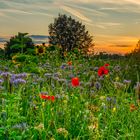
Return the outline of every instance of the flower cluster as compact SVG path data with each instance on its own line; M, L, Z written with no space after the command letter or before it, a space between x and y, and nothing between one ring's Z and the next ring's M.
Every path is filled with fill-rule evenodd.
M51 96L46 94L40 93L40 98L42 99L49 100L53 102L55 101L55 96Z
M109 64L105 64L105 65L100 67L98 70L98 76L100 76L107 75L109 72L110 71L106 68L110 65Z

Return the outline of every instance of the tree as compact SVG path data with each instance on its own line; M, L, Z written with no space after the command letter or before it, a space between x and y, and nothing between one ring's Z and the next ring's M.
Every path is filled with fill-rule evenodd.
M0 58L3 59L4 59L5 54L4 49L0 48Z
M140 39L137 44L135 49L134 49L133 53L137 53L140 54Z
M135 49L130 53L126 55L127 60L127 64L129 61L129 65L130 67L127 71L126 77L127 76L126 78L129 79L133 80L132 81L132 85L135 85L136 82L139 82L140 78L140 39L137 44Z
M67 17L64 13L64 15L60 15L60 13L57 19L56 17L53 24L52 22L49 26L49 44L54 45L60 46L61 52L62 57L64 57L64 53L67 52L74 51L74 49L78 49L79 51L83 53L87 53L88 49L92 44L93 46L92 40L92 36L90 36L88 31L86 31L85 26L86 25L81 25L83 24L78 21L75 21L77 20L71 18L71 16Z
M28 54L33 52L34 48L34 45L32 40L28 35L27 37L28 33L20 33L19 31L18 35L15 36L10 38L10 39L7 43L6 41L5 48L5 54L7 58L11 58L13 54L18 53L24 53Z

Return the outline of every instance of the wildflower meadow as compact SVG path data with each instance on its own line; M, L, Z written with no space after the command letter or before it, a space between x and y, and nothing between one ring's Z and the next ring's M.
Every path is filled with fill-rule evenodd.
M129 66L128 58L114 59L102 59L91 57L83 57L81 56L75 57L73 53L69 55L63 60L58 57L56 52L49 52L44 56L33 56L22 62L18 62L17 60L1 60L0 64L0 139L3 140L76 140L140 140L140 94L139 71L135 70L137 81L129 78L129 72L133 70L134 64ZM33 57L36 57L37 64L32 61ZM17 58L17 55L12 58Z

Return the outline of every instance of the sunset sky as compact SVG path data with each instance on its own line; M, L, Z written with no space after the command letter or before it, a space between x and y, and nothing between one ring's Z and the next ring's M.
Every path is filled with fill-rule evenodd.
M12 36L20 32L26 32L30 35L41 35L48 36L48 25L54 21L54 18L58 16L58 13L65 14L69 15L85 24L87 29L92 36L95 44L95 52L104 51L114 53L121 53L123 54L132 50L136 45L136 44L140 38L140 0L0 0L0 43L2 44Z

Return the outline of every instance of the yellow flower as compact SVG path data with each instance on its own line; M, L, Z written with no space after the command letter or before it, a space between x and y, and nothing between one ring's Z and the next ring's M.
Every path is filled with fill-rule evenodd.
M91 132L92 131L96 129L98 129L98 121L95 121L94 123L88 126L88 128Z
M15 64L17 62L14 60L11 61Z
M44 55L45 53L45 47L43 46L36 46L36 49L35 50L37 55Z
M121 78L117 77L116 76L115 81L119 81L119 79Z
M55 138L51 137L50 140L55 140Z
M20 64L16 64L17 67L20 67L22 65Z
M12 58L12 61L15 65L17 63L16 60L17 56L15 54Z
M65 51L64 54L65 58L67 55L67 53Z
M42 102L42 106L45 107L45 102Z
M112 112L116 112L116 108L115 106L112 110Z
M44 125L45 124L41 123L39 125L34 127L35 129L40 130L44 129Z
M94 112L98 112L99 111L99 107L94 105L90 104L88 107L89 110Z
M105 75L105 77L109 78L110 77L109 73L108 75Z
M67 100L63 100L63 103L66 104L67 104Z
M18 55L14 55L12 58L12 60L15 60L17 56Z
M59 128L58 130L57 128L57 133L61 134L66 138L68 134L68 131L64 128Z
M105 100L106 97L104 96L100 96L100 100Z

